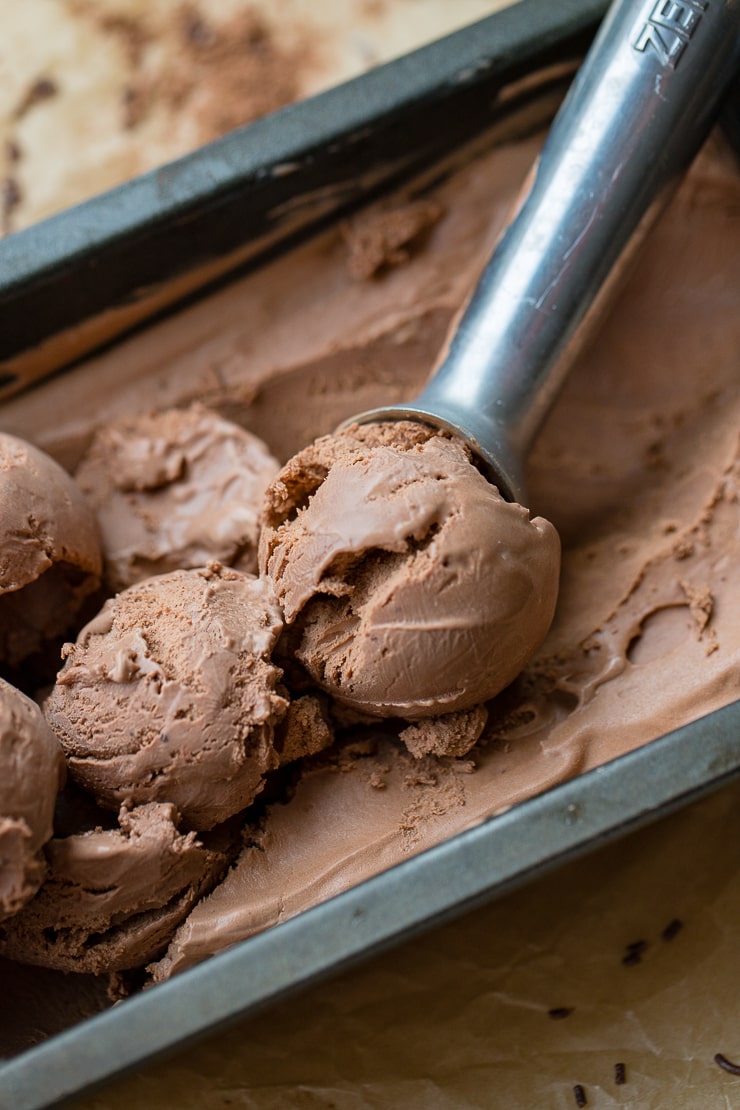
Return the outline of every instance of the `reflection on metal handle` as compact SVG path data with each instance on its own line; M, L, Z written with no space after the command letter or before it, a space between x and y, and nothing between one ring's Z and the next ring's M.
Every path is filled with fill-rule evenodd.
M740 61L740 0L617 0L611 9L551 129L528 196L497 247L452 334L435 374L415 402L360 417L417 415L462 433L491 465L505 494L521 500L523 459L564 378L574 354L620 263L661 209L705 137Z

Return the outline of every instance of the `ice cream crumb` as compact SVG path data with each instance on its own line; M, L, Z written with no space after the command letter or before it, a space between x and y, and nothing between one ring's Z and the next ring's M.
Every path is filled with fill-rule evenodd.
M470 710L454 712L437 717L420 720L402 730L399 736L409 751L417 758L427 755L463 756L476 744L484 729L488 716L485 706L481 705Z
M705 630L712 616L714 601L712 593L707 585L696 586L681 578L679 584L689 604L689 610L698 630L698 638L702 639Z
M435 201L420 199L389 208L377 209L369 213L365 213L345 223L342 230L348 252L347 267L351 276L358 280L368 280L377 276L386 268L403 264L410 260L412 248L418 246L422 236L442 218L444 208Z
M333 732L327 720L319 699L311 695L306 695L289 703L286 715L276 735L276 746L279 752L281 764L315 754L327 747L333 742Z
M686 537L682 537L675 542L672 549L674 557L678 560L682 560L690 557L694 553L695 547L693 541Z

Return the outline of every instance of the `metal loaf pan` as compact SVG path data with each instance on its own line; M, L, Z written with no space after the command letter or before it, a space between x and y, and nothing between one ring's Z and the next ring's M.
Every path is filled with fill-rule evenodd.
M283 109L195 152L4 240L0 252L0 401L55 371L239 267L242 273L333 217L435 161L517 108L543 95L526 80L518 93L515 84L537 70L544 71L544 84L562 92L567 83L561 72L546 76L551 63L574 62L582 55L607 5L606 0L562 0L555 6L543 0L525 0L511 8L321 95ZM497 97L504 85L513 90L502 104Z
M488 125L542 93L543 86L520 78L581 54L607 5L601 0L526 0L517 6L318 97L286 109L174 163L11 238L0 249L0 396L9 396L52 373L66 372L81 355L232 274L253 266L386 186L436 163ZM552 789L157 987L68 1028L0 1065L0 1106L23 1110L53 1105L217 1028L434 923L460 913L610 839L614 839L723 784L740 772L740 701L616 760ZM559 90L563 75L545 77L544 85ZM503 86L520 90L502 101L497 94Z

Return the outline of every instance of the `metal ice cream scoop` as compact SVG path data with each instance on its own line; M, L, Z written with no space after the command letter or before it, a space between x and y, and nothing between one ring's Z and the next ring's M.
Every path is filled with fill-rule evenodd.
M589 326L593 324L625 262L665 204L710 129L721 101L740 65L740 0L615 0L555 120L538 163L532 187L488 263L479 282L453 328L435 372L415 401L364 412L353 421L416 419L459 433L489 467L504 497L526 503L523 474L527 451L558 391Z

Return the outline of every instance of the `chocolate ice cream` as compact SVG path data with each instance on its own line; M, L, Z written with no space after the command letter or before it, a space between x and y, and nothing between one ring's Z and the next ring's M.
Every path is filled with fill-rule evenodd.
M67 631L84 601L99 585L101 569L100 542L94 516L79 488L57 462L35 447L11 435L0 433L0 661L15 666L47 645L50 639Z
M172 802L189 827L203 830L220 823L250 804L262 787L264 774L279 764L274 744L274 727L284 716L288 701L275 690L282 673L271 661L271 652L283 625L269 582L213 563L204 569L174 572L141 582L111 599L65 651L66 662L45 705L46 717L64 748L71 776L104 806L117 809L123 803Z
M70 971L95 972L138 968L166 945L174 930L202 894L220 877L229 862L225 850L205 848L193 832L183 835L177 829L179 818L174 805L152 803L132 809L122 807L117 829L99 828L51 840L45 849L50 874L39 892L20 913L0 926L0 953L26 962Z
M476 468L462 443L421 425L406 421L356 426L318 441L291 460L268 490L260 551L260 570L272 579L288 625L294 625L293 650L314 681L339 701L364 713L413 719L469 709L498 694L518 674L547 634L557 598L560 547L555 529L541 517L531 520L526 508L506 502Z
M265 489L279 465L259 438L198 404L184 410L169 410L103 426L97 433L75 476L96 511L102 532L106 579L113 590L121 590L154 574L203 566L212 559L251 573L257 568L258 515Z
M36 704L8 683L0 679L0 921L17 912L32 897L44 878L47 870L41 848L51 836L55 801L64 777L64 763L61 750Z
M552 520L563 541L562 581L554 625L518 680L487 704L488 720L472 753L462 758L430 757L425 717L405 729L409 753L389 725L376 722L379 742L350 725L341 750L302 764L292 794L269 806L259 827L248 817L249 844L221 886L195 907L156 973L158 978L296 913L557 783L606 762L736 698L740 653L738 559L738 388L738 187L735 167L715 147L702 157L659 226L595 345L581 357L534 447L527 476L534 509ZM33 436L72 466L98 426L137 412L151 380L157 380L157 404L183 405L196 396L263 435L273 453L283 460L354 413L415 395L433 364L451 320L468 293L501 228L538 145L532 140L486 153L431 190L445 212L416 254L368 282L346 281L346 240L335 228L58 379L3 406L4 427ZM442 717L454 750L463 753L483 713ZM82 687L88 717L98 711L98 701ZM346 604L342 595L310 600Z
M662 220L600 336L575 367L533 450L528 478L534 504L547 512L563 538L563 576L553 627L519 679L488 705L488 719L479 742L466 759L413 758L392 741L370 742L306 764L288 805L271 806L255 840L219 887L195 908L152 973L157 981L244 937L271 926L526 798L631 750L738 697L740 579L731 571L740 559L737 360L740 332L734 305L738 283L738 179L734 162L710 145ZM429 323L449 300L454 302L466 250L471 260L501 225L486 225L486 204L517 156L516 147L472 165L440 191L448 214L435 231L426 254L384 278L383 305L378 283L369 284L364 334L354 288L337 292L341 245L328 240L292 263L325 267L325 283L310 296L334 296L331 321L342 309L355 325L345 357L361 367L363 398L342 397L346 414L384 402L382 382L373 398L366 383L372 370L381 376L391 363L400 382L424 340L431 367L439 344ZM304 373L312 383L335 372L337 340L335 336L322 362L313 350L308 361L265 388L273 402ZM275 267L271 279L285 284L287 261ZM422 719L407 740L418 741ZM421 383L405 382L408 397ZM477 266L468 260L471 281Z

